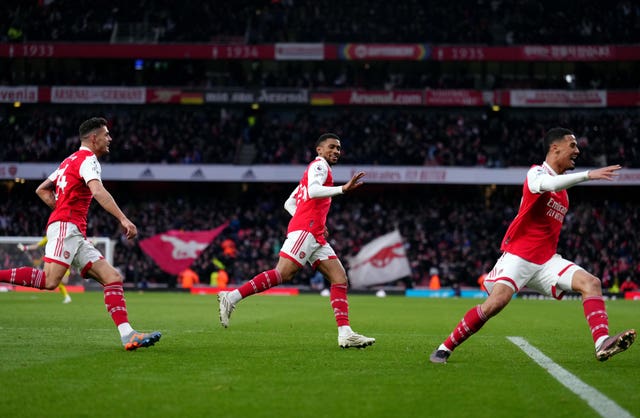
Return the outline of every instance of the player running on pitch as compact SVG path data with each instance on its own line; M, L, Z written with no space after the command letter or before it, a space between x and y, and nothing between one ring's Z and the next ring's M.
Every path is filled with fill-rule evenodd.
M118 329L123 346L129 351L154 345L161 337L160 332L140 333L134 330L129 323L123 288L123 279L119 272L112 266L86 237L87 217L91 201L95 199L107 212L117 218L127 238L132 240L137 234L137 228L123 213L111 195L105 188L101 179L101 168L98 158L108 153L110 144L112 140L105 119L96 117L87 120L80 125L79 130L81 145L79 150L67 157L53 173L38 186L36 193L52 210L47 225L46 235L48 240L45 248L44 271L29 267L24 267L0 270L0 281L22 286L51 290L58 286L68 268L72 265L79 269L84 278L90 277L102 284L105 304L108 312Z
M332 196L343 194L359 187L363 184L360 180L366 173L358 172L343 186L333 186L333 180L331 166L337 163L341 153L341 145L337 134L327 133L320 136L316 143L317 158L309 164L298 185L285 203L285 208L292 216L288 228L287 237L280 251L279 261L274 269L262 272L235 290L228 292L220 292L218 296L220 321L224 328L228 326L230 316L239 301L249 296L291 280L306 262L322 273L330 282L330 300L338 328L338 345L343 348L355 347L362 348L374 344L376 339L358 334L351 329L349 321L349 308L347 298L347 289L348 283L346 273L340 261L327 240L326 218L330 208Z
M554 128L545 133L544 144L547 151L545 161L540 165L535 165L530 168L523 186L523 195L518 213L505 234L501 247L503 253L484 281L489 296L483 303L469 310L447 338L430 356L431 363L446 363L454 349L476 332L492 317L499 313L511 300L514 294L525 286L560 300L566 291L576 291L582 295L584 315L590 328L595 347L595 355L598 360L604 361L630 347L636 337L636 330L630 329L610 337L607 315L600 280L577 265L556 253L561 228L569 206L567 189L579 183L591 180L613 180L621 166L617 165L571 174L563 174L575 168L575 160L579 154L576 138L570 130L562 128Z

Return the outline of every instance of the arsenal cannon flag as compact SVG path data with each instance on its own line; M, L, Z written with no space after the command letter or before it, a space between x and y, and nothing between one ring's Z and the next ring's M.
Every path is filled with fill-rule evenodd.
M143 240L139 244L143 251L152 258L163 271L172 274L177 274L191 265L204 249L229 225L226 223L214 229L199 231L190 231L170 230Z
M403 245L402 238L398 230L379 237L362 247L361 251L354 257L349 258L350 267L349 272L350 283L353 288L362 288L395 280L411 275L410 265Z

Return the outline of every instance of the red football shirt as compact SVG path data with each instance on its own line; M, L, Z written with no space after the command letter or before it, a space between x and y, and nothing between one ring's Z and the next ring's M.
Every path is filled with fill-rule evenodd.
M326 160L320 157L318 157L309 164L299 183L295 197L296 201L296 211L289 223L287 233L298 230L303 230L311 232L314 236L317 242L323 245L326 243L324 232L327 215L329 211L331 203L331 197L319 198L309 198L308 188L310 179L318 179L323 186L333 186L332 170Z
M558 175L545 164L532 166L528 172L523 188L523 194L520 207L517 215L510 225L502 241L501 250L514 254L528 261L538 264L542 264L550 259L556 252L563 221L569 207L568 195L567 190L539 192L539 184L541 176L552 175Z
M93 196L87 184L91 180L97 179L101 182L101 167L97 158L93 152L84 146L68 157L60 164L59 168L48 177L55 185L56 206L50 216L47 225L57 221L70 222L76 225L86 238L87 217L90 204Z

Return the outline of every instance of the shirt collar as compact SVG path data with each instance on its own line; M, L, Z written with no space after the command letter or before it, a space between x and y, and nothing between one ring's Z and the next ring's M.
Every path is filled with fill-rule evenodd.
M556 176L558 175L549 164L545 161L542 165L549 173L550 174Z

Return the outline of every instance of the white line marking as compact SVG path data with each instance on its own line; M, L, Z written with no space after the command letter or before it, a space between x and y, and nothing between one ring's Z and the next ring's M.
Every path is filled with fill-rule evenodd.
M581 398L602 417L634 418L629 412L622 408L613 401L592 387L583 382L577 377L557 364L535 347L530 344L524 339L520 337L507 337L507 339L524 351L533 360L540 366L548 372L563 385Z

